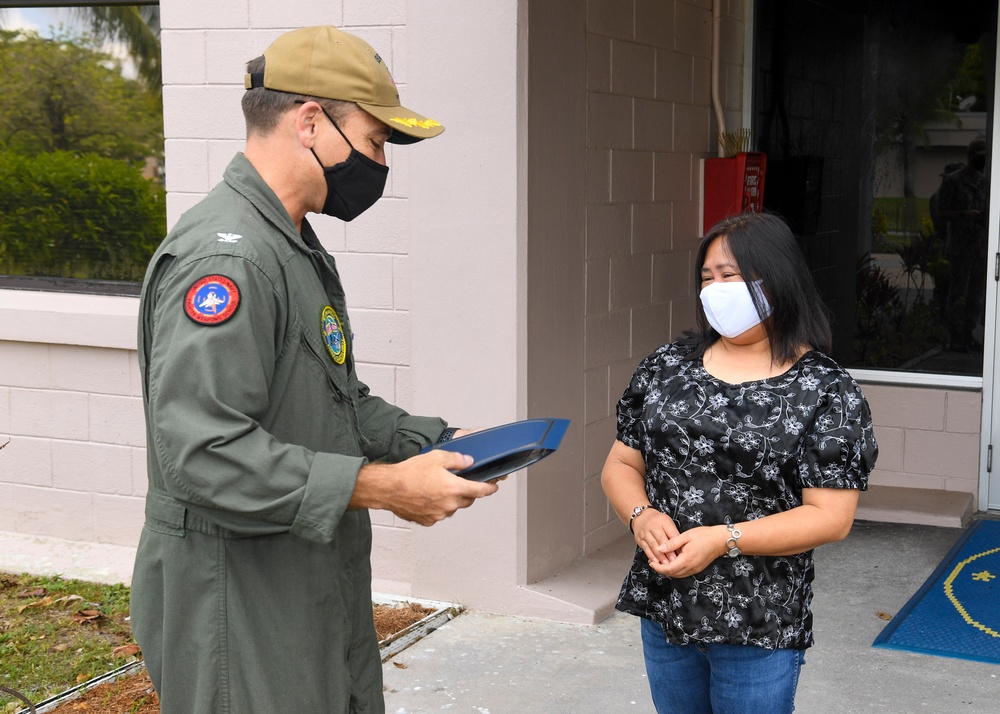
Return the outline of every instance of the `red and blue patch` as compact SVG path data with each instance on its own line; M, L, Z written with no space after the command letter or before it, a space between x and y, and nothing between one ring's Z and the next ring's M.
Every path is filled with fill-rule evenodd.
M196 323L209 326L218 325L230 319L236 312L240 303L240 292L235 282L226 276L216 274L199 278L187 291L184 302L184 313Z

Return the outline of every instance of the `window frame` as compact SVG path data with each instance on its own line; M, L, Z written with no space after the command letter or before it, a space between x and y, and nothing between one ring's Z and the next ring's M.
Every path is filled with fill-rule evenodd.
M0 0L0 8L17 7L69 7L76 6L83 7L99 5L141 5L145 6L154 5L160 5L159 0L116 0L90 1L82 0L75 2L68 2L64 0Z

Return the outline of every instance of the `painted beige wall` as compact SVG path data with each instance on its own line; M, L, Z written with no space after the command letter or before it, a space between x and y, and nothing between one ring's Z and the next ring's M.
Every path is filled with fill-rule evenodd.
M524 150L527 243L526 318L527 361L525 374L527 406L529 416L559 416L573 419L560 453L532 469L524 483L523 515L523 561L517 573L523 582L534 583L582 555L585 508L582 479L586 428L584 366L586 332L583 311L585 301L586 155L588 121L586 80L589 32L567 32L565 28L590 28L595 4L563 0L557 12L547 4L529 2L527 57L527 123Z
M456 426L479 427L510 422L524 415L521 376L526 346L521 335L521 294L523 290L523 237L519 235L517 153L519 129L518 3L513 1L488 3L451 3L445 12L440 3L410 3L406 11L410 77L423 79L407 98L447 126L441 138L417 147L410 157L410 295L414 318L410 326L414 412L440 414ZM493 496L431 528L412 528L398 551L407 554L411 577L406 590L422 597L465 603L487 610L517 612L524 595L516 585L518 515L523 476L514 476ZM380 579L393 572L391 565L375 574Z
M615 435L615 406L639 361L693 323L693 258L699 235L700 214L699 193L700 161L716 149L714 112L711 103L711 2L637 2L624 11L618 2L590 3L587 30L587 111L585 213L584 388L585 396L585 461L576 483L582 485L585 502L583 548L590 553L621 535L624 529L608 505L600 486L600 472ZM722 3L720 91L729 129L737 125L742 106L743 2Z

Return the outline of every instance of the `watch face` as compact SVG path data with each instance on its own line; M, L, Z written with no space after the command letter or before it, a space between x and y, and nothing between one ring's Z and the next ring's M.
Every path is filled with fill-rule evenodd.
M633 511L633 517L638 515L643 511L645 507L635 507Z

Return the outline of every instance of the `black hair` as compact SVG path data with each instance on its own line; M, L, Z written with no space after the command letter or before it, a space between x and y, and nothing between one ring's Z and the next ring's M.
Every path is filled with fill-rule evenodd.
M245 91L241 103L248 133L268 134L276 128L282 116L297 104L312 101L318 102L337 123L341 122L351 111L358 110L356 103L283 92L262 87L256 87ZM247 74L263 74L265 66L265 57L259 56L247 62Z
M696 285L701 286L701 273L709 246L718 239L725 238L727 247L746 283L761 280L763 291L772 309L770 317L757 290L749 291L768 337L773 364L782 364L796 360L804 347L829 352L832 346L832 337L827 310L820 297L810 270L788 225L777 215L766 213L747 213L721 220L700 240L694 267ZM683 340L691 346L690 358L700 357L720 336L708 322L701 301L696 300L696 320L699 330L686 333Z

